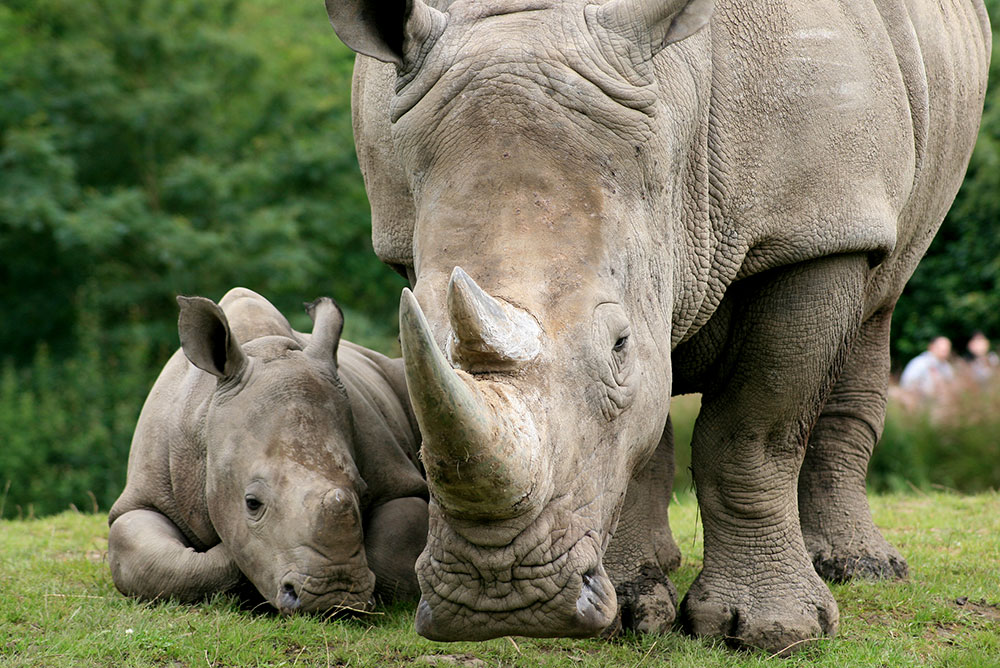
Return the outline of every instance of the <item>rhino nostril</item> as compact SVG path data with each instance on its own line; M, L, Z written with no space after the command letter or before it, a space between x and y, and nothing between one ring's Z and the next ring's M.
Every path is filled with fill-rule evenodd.
M291 583L286 582L281 587L277 599L277 606L280 612L284 614L290 614L296 611L302 604L295 586Z

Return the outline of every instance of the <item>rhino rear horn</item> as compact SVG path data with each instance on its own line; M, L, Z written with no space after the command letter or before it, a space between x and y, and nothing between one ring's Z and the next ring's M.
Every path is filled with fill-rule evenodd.
M240 344L232 333L225 313L216 303L207 298L178 296L177 300L180 308L178 327L181 345L185 355L193 365L220 378L232 378L242 373L247 363L247 358Z
M447 298L450 323L454 334L449 344L452 361L468 370L485 368L491 370L525 363L534 359L540 352L540 328L537 323L528 313L490 296L460 267L456 266L451 274Z
M305 353L313 359L330 361L336 364L337 358L337 352L343 328L344 320L342 311L337 303L329 297L321 297L305 305L306 311L314 323L311 339L305 349Z
M441 33L447 21L446 15L418 0L324 0L331 24L341 41L355 52L402 68L406 65L410 55L420 50L425 42Z
M708 23L714 10L715 0L612 0L596 8L598 21L603 27L621 35L638 47L641 60L648 60L669 44L679 41L691 35Z

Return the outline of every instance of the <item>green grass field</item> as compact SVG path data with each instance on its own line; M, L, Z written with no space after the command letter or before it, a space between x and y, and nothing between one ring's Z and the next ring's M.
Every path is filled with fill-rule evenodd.
M68 512L41 520L0 522L0 666L152 666L161 667L206 666L651 666L695 667L722 666L1000 666L1000 492L967 497L938 491L929 495L886 495L872 498L876 521L910 562L910 580L902 583L857 583L832 587L842 615L839 635L821 640L786 660L759 653L734 652L718 644L688 638L677 632L662 636L626 636L612 641L506 638L480 643L434 643L417 636L411 626L413 606L402 606L360 619L331 620L309 617L280 618L269 610L247 608L228 595L194 606L166 602L150 604L124 598L113 587L106 559L106 517ZM685 559L674 578L682 595L698 571L701 555L700 528L693 499L685 496L672 506L672 522Z

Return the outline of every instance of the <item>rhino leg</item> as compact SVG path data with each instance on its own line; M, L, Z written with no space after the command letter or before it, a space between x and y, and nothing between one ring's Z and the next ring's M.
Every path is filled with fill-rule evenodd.
M814 569L803 541L797 510L797 480L809 432L838 373L860 325L868 267L864 256L844 255L820 259L760 275L730 289L736 306L718 382L706 389L693 440L692 463L704 531L704 566L680 605L684 627L694 635L723 637L732 644L785 653L804 647L807 640L836 632L839 616L836 602Z
M855 578L889 579L906 577L907 562L883 537L872 520L865 489L865 480L870 457L883 430L890 365L889 354L890 307L876 313L865 322L848 358L844 369L832 391L811 434L798 485L799 515L805 544L819 576L837 583Z
M371 510L365 528L365 549L369 567L376 577L375 596L383 601L417 599L420 593L414 568L415 561L425 546L428 528L428 505L424 499L417 497L405 497L391 500Z
M145 599L172 598L187 602L197 601L213 593L230 590L242 582L242 574L221 543L202 553L196 550L171 520L158 512L142 509L127 512L117 518L110 527L109 540L109 561L115 586L124 594Z
M677 591L666 574L680 566L681 554L669 527L668 509L674 474L673 430L669 418L662 438L651 460L636 472L629 484L617 528L603 559L604 566L615 587L619 605L620 627L638 632L661 633L669 630L676 616ZM616 625L609 632L618 630Z

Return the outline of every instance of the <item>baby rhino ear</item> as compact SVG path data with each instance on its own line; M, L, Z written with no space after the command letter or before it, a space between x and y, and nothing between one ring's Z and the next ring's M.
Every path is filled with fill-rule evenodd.
M314 323L311 339L305 349L305 353L310 357L322 361L328 361L337 367L337 354L344 322L342 310L334 300L328 297L322 297L304 305L308 314Z
M211 300L201 297L191 297L177 296L180 309L178 328L182 349L190 362L197 367L220 378L232 378L242 373L247 363L247 358L239 343L232 334L227 318L221 308Z

